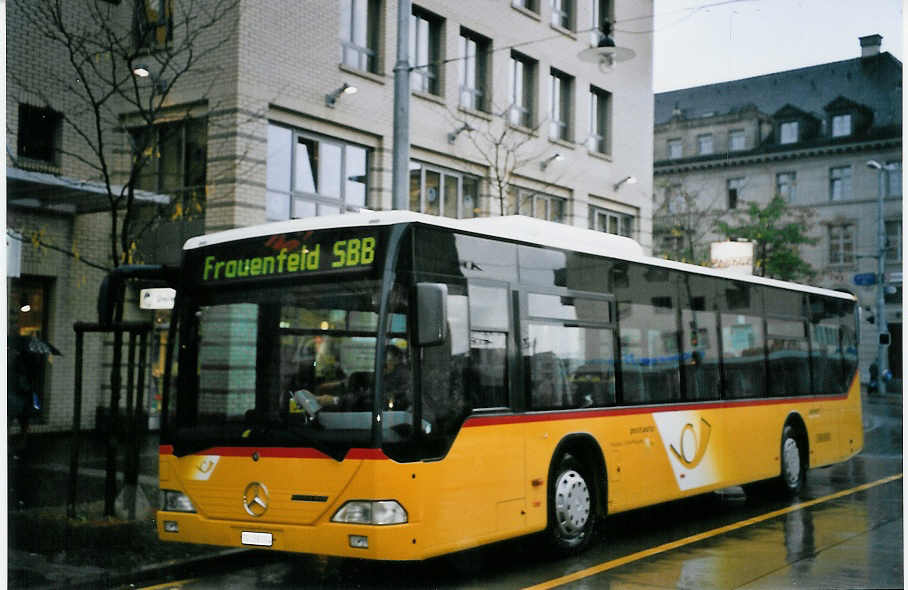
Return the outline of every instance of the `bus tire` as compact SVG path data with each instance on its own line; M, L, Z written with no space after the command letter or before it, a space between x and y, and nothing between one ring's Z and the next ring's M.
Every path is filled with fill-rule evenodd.
M568 453L560 457L551 473L548 492L548 527L546 534L550 546L558 553L564 555L581 552L592 539L595 517L593 499L592 479L588 468Z
M781 471L778 488L787 495L794 497L799 495L805 484L807 467L804 459L806 455L806 448L802 448L804 443L794 428L790 425L786 425L783 430L781 440L780 453Z

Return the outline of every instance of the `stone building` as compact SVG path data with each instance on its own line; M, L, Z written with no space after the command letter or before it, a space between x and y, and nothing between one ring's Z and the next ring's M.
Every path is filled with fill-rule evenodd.
M64 3L70 29L102 18L118 25L136 47L132 66L145 66L145 78L136 78L138 93L167 94L164 107L149 126L127 102L110 102L107 153L115 164L113 183L124 184L133 157L148 156L137 185L146 203L177 202L203 213L158 226L136 243L136 260L175 263L183 239L190 235L296 217L391 208L394 66L396 59L397 1L390 0L266 3L254 0L129 0ZM638 238L648 247L652 201L652 36L615 34L618 45L633 50L634 57L608 68L578 59L578 52L596 45L602 19L638 19L652 14L652 0L467 0L455 3L432 0L413 0L411 29L409 208L432 214L463 217L519 213ZM65 53L35 31L25 12L35 1L13 0L7 8L7 241L21 237L21 270L8 280L10 334L39 337L59 349L35 386L41 406L32 428L38 432L67 429L72 419L74 321L94 321L97 286L110 262L110 217L90 145L66 121L84 119ZM187 6L212 7L219 1L235 5L197 39L202 57L190 74L179 78L167 62L168 48L182 43L194 24L181 18ZM110 347L99 338L87 340L83 426L92 427L97 408L106 405ZM491 155L498 146L511 151L519 163L506 169L507 184L498 186ZM137 139L151 135L155 149L133 154ZM505 139L488 140L489 129ZM156 351L163 333L156 332Z
M860 38L860 57L772 74L655 94L654 177L655 223L689 204L705 223L753 201L764 205L775 195L782 195L792 207L811 213L808 234L817 240L815 245L801 247L801 255L816 270L816 285L857 294L868 318L876 313L877 288L861 284L867 273L876 273L879 248L877 208L881 173L885 190L884 217L886 233L886 312L893 343L889 348L889 364L896 378L901 378L902 154L902 64L887 52L881 52L882 37L873 35ZM862 380L869 379L869 367L877 355L877 327L864 321L860 351ZM722 238L713 231L701 231L702 245ZM672 243L653 244L655 252L671 250ZM887 167L886 173L867 166L870 160Z

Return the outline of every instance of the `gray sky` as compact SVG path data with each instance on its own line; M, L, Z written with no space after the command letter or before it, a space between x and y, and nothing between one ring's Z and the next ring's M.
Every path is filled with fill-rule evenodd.
M858 37L877 33L883 36L882 51L888 51L901 61L904 26L902 0L655 0L655 20L617 21L616 40L620 46L621 35L654 29L654 91L658 92L747 77L858 57L860 53Z

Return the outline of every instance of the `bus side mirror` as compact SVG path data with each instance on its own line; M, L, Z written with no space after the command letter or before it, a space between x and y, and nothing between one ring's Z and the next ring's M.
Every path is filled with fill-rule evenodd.
M447 338L447 285L440 283L420 283L416 284L417 292L417 310L418 344L422 346L429 346L444 343Z

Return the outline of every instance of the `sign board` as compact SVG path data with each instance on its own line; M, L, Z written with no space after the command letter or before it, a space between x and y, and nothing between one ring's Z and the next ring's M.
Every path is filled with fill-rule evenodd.
M902 283L902 272L901 271L897 272L893 272L887 273L889 283Z
M854 275L853 280L854 284L858 286L870 286L876 284L876 273L860 273Z
M754 246L752 242L725 241L727 242L714 242L710 244L710 251L711 267L718 268L741 274L752 275L753 273L754 255L753 257Z
M140 297L139 301L141 309L174 309L175 290L171 288L149 288L140 290Z

